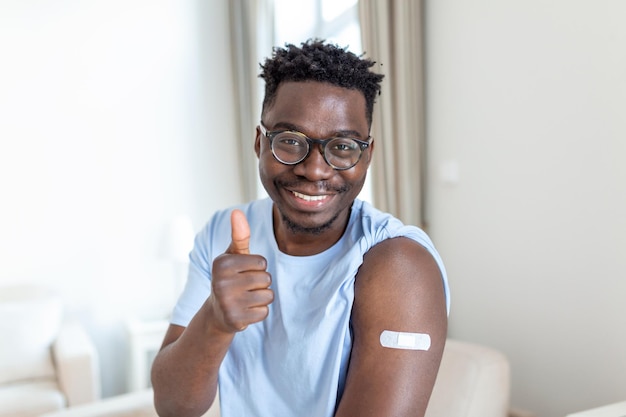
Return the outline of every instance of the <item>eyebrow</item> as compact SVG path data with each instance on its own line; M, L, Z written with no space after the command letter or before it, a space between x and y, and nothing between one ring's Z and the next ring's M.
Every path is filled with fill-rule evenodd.
M358 131L352 130L341 130L339 131L335 131L330 137L348 137L353 138L362 139L362 135ZM286 130L295 131L304 134L301 129L301 128L291 123L287 122L279 122L275 124L273 131L285 129Z

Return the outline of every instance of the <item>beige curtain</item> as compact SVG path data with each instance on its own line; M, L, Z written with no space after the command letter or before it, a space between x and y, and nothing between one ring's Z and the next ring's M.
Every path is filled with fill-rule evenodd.
M230 0L229 4L231 35L232 64L234 69L234 84L233 89L237 105L237 111L239 118L236 139L239 143L240 166L244 201L249 201L257 198L259 186L257 170L257 159L254 153L254 142L255 128L260 119L261 107L263 95L263 82L257 77L260 71L259 64L263 59L271 54L273 43L273 17L271 0Z
M376 206L395 215L406 223L425 227L423 216L424 128L422 17L422 0L359 0L359 15L362 33L363 49L368 57L374 60L380 65L377 70L385 75L381 95L378 99L374 114L372 134L376 142L375 154L371 169L373 201Z

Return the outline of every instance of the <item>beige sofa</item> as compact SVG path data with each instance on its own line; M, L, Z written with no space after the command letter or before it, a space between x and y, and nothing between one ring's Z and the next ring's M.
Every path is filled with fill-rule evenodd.
M70 406L92 402L100 399L100 377L96 350L86 333L79 324L63 323L63 311L61 300L44 288L32 286L0 286L0 333L3 339L0 343L0 417L34 417L46 412L63 409Z
M151 388L139 391L125 394L109 398L102 400L98 403L75 407L68 410L45 414L40 417L158 417L153 405L153 392ZM220 413L218 400L202 417L220 417Z
M448 339L434 388L427 408L426 417L536 417L530 411L510 408L510 367L509 362L505 355L497 350L486 346L456 340Z
M521 411L513 411L509 409L510 373L509 362L502 353L487 347L454 340L448 340L436 383L426 415L426 417L533 417L532 413ZM156 417L152 403L152 390L146 390L108 399L96 404L78 407L72 410L48 414L42 417ZM219 417L219 406L215 405L205 416Z

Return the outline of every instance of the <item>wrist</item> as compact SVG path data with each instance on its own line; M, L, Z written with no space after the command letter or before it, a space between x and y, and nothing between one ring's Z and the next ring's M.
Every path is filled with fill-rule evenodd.
M232 339L238 330L226 324L226 321L223 313L213 295L211 295L204 304L201 310L203 313L203 327L204 331L207 336L222 339Z

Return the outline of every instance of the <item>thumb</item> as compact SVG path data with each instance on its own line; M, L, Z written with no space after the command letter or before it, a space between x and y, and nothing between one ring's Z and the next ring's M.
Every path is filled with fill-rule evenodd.
M240 210L237 209L232 211L231 216L231 243L226 252L232 254L249 254L250 227L244 213Z

